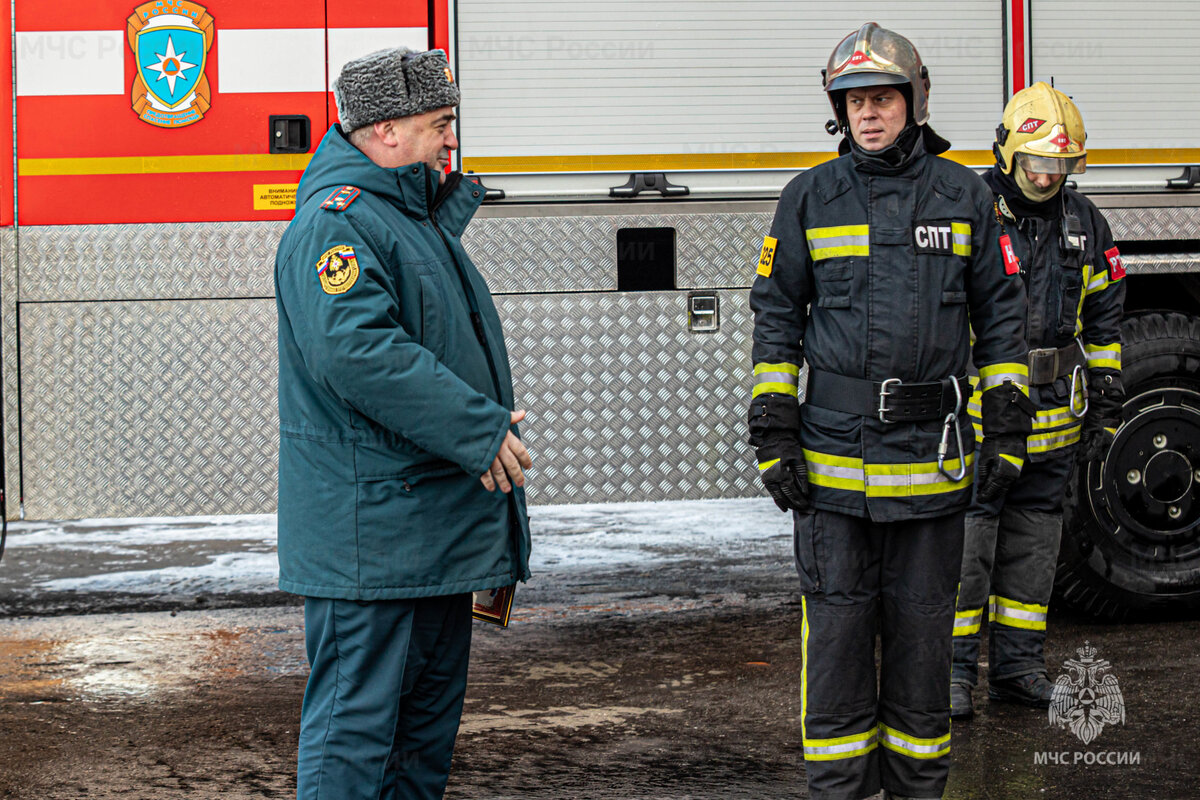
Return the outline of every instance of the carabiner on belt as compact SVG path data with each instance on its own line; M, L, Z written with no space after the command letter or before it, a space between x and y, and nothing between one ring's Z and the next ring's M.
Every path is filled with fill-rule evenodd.
M959 381L956 377L950 376L955 390L956 400L954 411L948 414L944 420L941 440L938 449L937 467L939 472L948 479L955 482L961 481L965 477L966 471L966 462L958 415L961 410L963 398ZM949 450L950 431L953 426L960 464L957 475L952 474L945 469L944 463Z
M1083 365L1076 365L1073 369L1069 394L1069 412L1077 419L1082 419L1087 413L1089 406L1089 400L1086 387L1083 379L1084 373L1084 369ZM1078 386L1079 394L1083 400L1083 405L1082 410L1076 412L1076 392Z
M1068 402L1068 409L1072 416L1081 420L1087 413L1089 406L1089 400L1085 378L1086 372L1083 364L1077 364L1072 371ZM1083 362L1086 363L1087 357L1086 350L1081 339L1077 336L1074 341L1079 349ZM1075 402L1077 387L1083 400L1083 407L1081 411L1076 411Z

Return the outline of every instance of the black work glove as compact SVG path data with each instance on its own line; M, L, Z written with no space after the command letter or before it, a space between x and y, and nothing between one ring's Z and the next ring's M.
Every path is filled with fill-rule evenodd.
M1022 435L1009 434L997 437L985 438L982 444L976 479L976 500L980 503L987 504L1005 495L1009 489L1019 476L1026 452L1026 438Z
M976 476L976 501L982 503L989 503L1003 496L1020 475L1026 454L1026 443L1036 411L1028 396L1009 380L1002 385L985 391L981 401L981 413L984 436Z
M1108 369L1098 369L1089 372L1088 389L1088 410L1083 423L1080 442L1076 455L1078 463L1083 464L1102 459L1107 453L1114 439L1114 432L1121 422L1121 411L1125 396L1120 372Z
M795 397L778 393L769 393L753 398L748 414L749 442L755 448L758 464L772 464L760 472L760 478L775 502L782 511L794 510L803 511L809 507L807 472L800 439L799 405Z
M803 511L809 507L807 471L804 460L791 457L779 460L760 474L761 480L779 509L785 512L790 510Z
M1114 440L1114 434L1111 430L1099 425L1094 426L1085 421L1076 455L1078 463L1082 465L1095 461L1102 460L1106 455Z

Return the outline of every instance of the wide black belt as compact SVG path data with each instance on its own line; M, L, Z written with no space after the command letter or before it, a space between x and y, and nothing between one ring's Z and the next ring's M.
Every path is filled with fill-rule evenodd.
M822 408L876 418L884 422L911 422L937 419L942 420L949 414L963 411L970 394L967 376L930 382L903 382L896 378L881 382L849 377L817 369L809 366L805 402Z
M1028 355L1029 367L1029 385L1043 385L1053 383L1057 378L1071 375L1077 367L1083 367L1086 362L1081 348L1077 343L1073 342L1060 348L1043 348L1031 350Z

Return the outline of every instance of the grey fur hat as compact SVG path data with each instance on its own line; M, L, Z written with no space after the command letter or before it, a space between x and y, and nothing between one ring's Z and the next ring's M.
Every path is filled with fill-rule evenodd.
M441 50L413 51L403 46L374 52L346 63L332 85L342 130L348 134L358 128L380 121L415 115L446 106L457 106L460 101L460 92L454 83L445 52Z

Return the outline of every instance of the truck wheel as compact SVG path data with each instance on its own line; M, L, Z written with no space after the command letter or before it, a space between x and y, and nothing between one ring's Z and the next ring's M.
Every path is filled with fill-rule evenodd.
M1063 535L1055 583L1057 594L1073 607L1111 620L1186 615L1200 610L1200 318L1169 312L1134 315L1123 322L1123 380L1127 395L1122 423L1105 458L1080 467L1067 488Z

